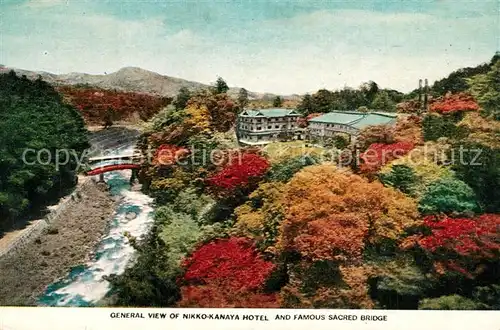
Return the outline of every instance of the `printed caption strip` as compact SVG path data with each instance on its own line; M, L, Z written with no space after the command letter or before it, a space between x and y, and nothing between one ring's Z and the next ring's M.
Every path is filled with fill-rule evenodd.
M193 329L200 328L222 330L257 329L261 330L272 329L302 329L306 326L316 329L333 329L352 330L356 329L385 330L408 330L426 328L437 328L439 324L455 330L469 330L473 328L484 330L500 330L500 312L460 311L398 311L376 310L291 310L269 309L187 309L121 308L51 308L1 307L0 312L0 330L93 330L112 329L135 330L142 326L149 330L162 329Z

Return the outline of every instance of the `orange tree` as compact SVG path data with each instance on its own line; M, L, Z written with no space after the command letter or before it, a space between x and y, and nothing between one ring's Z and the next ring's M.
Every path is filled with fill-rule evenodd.
M300 256L300 262L296 262L291 268L291 281L282 291L282 304L286 306L302 306L368 308L373 307L373 303L369 297L367 280L371 273L371 268L363 263L363 255L369 250L392 254L396 250L396 246L409 229L419 224L418 215L415 201L399 192L385 187L380 182L369 182L365 179L348 171L339 170L329 165L318 165L304 168L292 178L283 197L285 209L285 217L281 226L277 247L282 252Z

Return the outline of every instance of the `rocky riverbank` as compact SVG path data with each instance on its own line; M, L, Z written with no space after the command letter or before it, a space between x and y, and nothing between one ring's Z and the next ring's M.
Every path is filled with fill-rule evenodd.
M81 188L81 200L73 206L68 208L55 220L51 222L49 227L36 239L26 245L18 251L5 257L0 260L0 305L8 306L35 305L37 297L43 292L46 287L57 279L67 275L70 268L87 262L91 257L95 247L102 236L107 232L107 228L116 206L116 202L104 187L92 182Z

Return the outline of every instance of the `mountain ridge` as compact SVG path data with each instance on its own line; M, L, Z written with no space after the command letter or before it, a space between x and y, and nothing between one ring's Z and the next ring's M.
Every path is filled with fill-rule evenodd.
M12 67L0 66L0 72L7 72L11 70L15 71L18 75L24 75L29 79L36 79L40 76L42 80L56 86L67 85L88 85L94 87L110 90L115 90L127 92L134 92L152 94L169 97L175 96L183 86L190 90L194 90L202 88L207 88L211 85L161 74L156 72L133 66L124 67L112 73L98 74L94 74L75 72L61 74L57 74L44 71L32 71ZM254 92L248 91L249 99L272 99L279 94ZM228 92L231 97L237 97L240 87L231 87ZM295 95L282 96L286 99L300 99L301 95Z

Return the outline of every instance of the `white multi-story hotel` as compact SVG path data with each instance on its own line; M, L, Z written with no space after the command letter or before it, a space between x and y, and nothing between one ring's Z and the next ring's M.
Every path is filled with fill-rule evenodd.
M283 136L289 139L296 139L300 137L300 130L297 122L300 117L299 113L292 109L272 108L274 109L245 110L239 115L238 126L239 140L241 143L253 145L265 144L276 140Z

